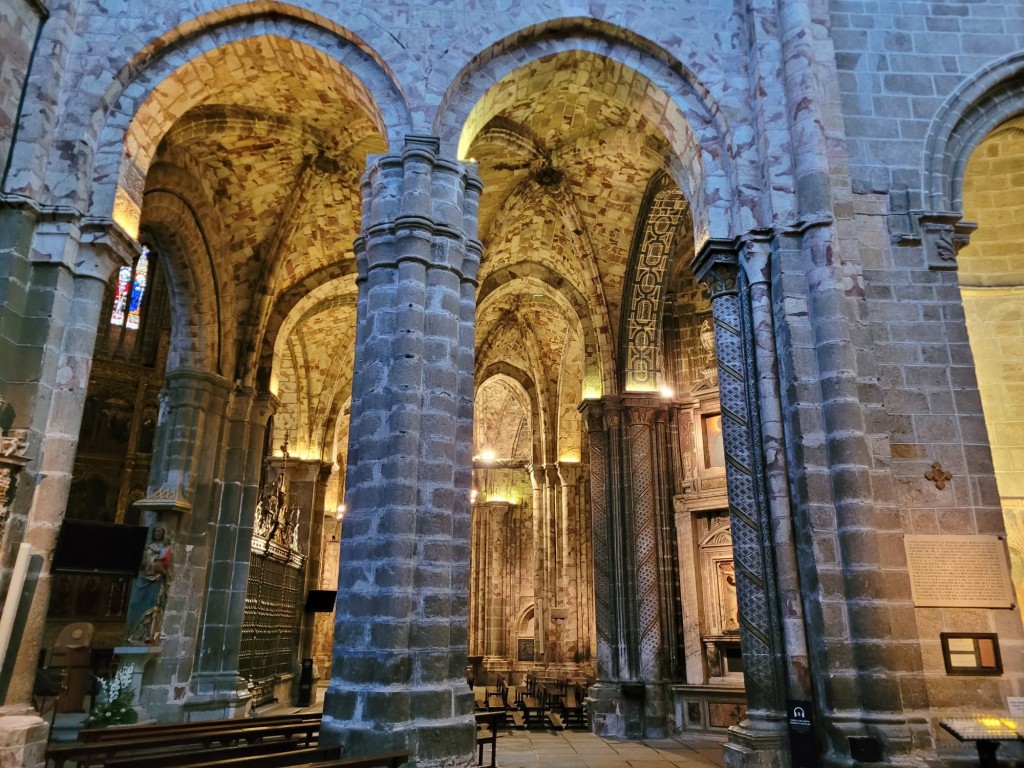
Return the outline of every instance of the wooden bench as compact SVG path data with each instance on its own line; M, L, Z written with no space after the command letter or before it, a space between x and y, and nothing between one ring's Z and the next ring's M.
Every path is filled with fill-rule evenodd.
M313 763L301 768L398 768L409 761L410 754L406 752L392 752L369 756L345 758Z
M491 750L489 768L496 768L496 756L497 734L500 724L505 715L503 710L489 711L475 714L477 728L476 735L476 743L479 751L478 766L485 766L484 759L484 749L489 743Z
M90 743L102 741L137 739L147 739L155 736L170 735L178 733L193 733L202 731L232 730L252 725L266 726L291 723L320 722L322 714L294 714L255 718L203 720L180 723L171 723L111 728L94 728L80 730L77 741Z
M340 747L319 747L299 750L292 754L244 758L233 760L214 760L207 762L186 762L181 764L183 768L399 768L409 760L409 752L395 752L359 757L340 757ZM148 760L141 768L148 768ZM134 767L139 768L139 763L135 762Z
M210 764L221 765L248 765L244 762L231 762L238 759L257 759L263 761L258 764L271 766L270 760L280 753L303 756L296 758L297 762L307 762L312 759L321 759L320 748L304 746L298 739L249 743L206 750L193 750L148 754L145 758L145 768L179 768ZM130 756L107 760L105 764L106 768L137 768L141 759L137 753ZM340 750L337 754L327 753L322 755L323 759L340 757Z
M257 742L294 740L298 746L311 747L316 746L320 725L319 721L288 722L262 726L258 720L237 720L233 729L221 728L207 729L197 728L184 728L175 732L141 738L131 737L120 739L54 744L47 749L47 759L53 762L55 768L63 768L66 762L73 761L77 768L102 767L110 760L136 756L142 764L146 753L154 755L203 750Z
M586 727L586 714L584 706L584 702L586 697L586 689L577 683L569 687L563 700L563 715L566 727Z

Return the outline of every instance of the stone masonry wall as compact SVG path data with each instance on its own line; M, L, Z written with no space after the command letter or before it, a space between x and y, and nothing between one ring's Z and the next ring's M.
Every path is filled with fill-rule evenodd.
M0 6L0 94L0 161L5 171L12 140L20 101L28 71L33 45L41 20L41 10L37 3L26 0L13 0Z
M922 151L931 121L942 104L967 79L995 61L1024 50L1024 5L1016 0L986 0L982 2L942 2L938 0L836 0L828 4L836 55L854 192L885 192L898 187L915 190L920 186Z

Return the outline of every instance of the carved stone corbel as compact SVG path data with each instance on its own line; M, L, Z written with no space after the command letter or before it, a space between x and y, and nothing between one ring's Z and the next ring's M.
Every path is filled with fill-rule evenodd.
M921 242L924 248L928 268L934 270L957 270L957 254L969 241L971 233L978 227L976 223L962 220L960 213L950 212L922 212L917 216Z

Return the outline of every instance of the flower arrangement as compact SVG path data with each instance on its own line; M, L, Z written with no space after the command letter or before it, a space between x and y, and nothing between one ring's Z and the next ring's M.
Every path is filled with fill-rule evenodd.
M137 723L138 713L132 706L134 696L133 677L136 669L133 662L119 668L110 680L99 678L100 690L96 704L85 722L89 727L105 727L113 725Z

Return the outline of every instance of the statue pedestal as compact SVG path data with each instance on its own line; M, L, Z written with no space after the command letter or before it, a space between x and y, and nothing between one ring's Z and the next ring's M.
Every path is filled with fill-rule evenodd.
M134 694L134 708L139 716L139 723L149 718L141 704L143 677L146 667L156 659L162 653L162 645L156 645L152 646L144 645L138 646L120 646L114 648L114 654L119 658L122 665L132 663L134 667L132 682Z

